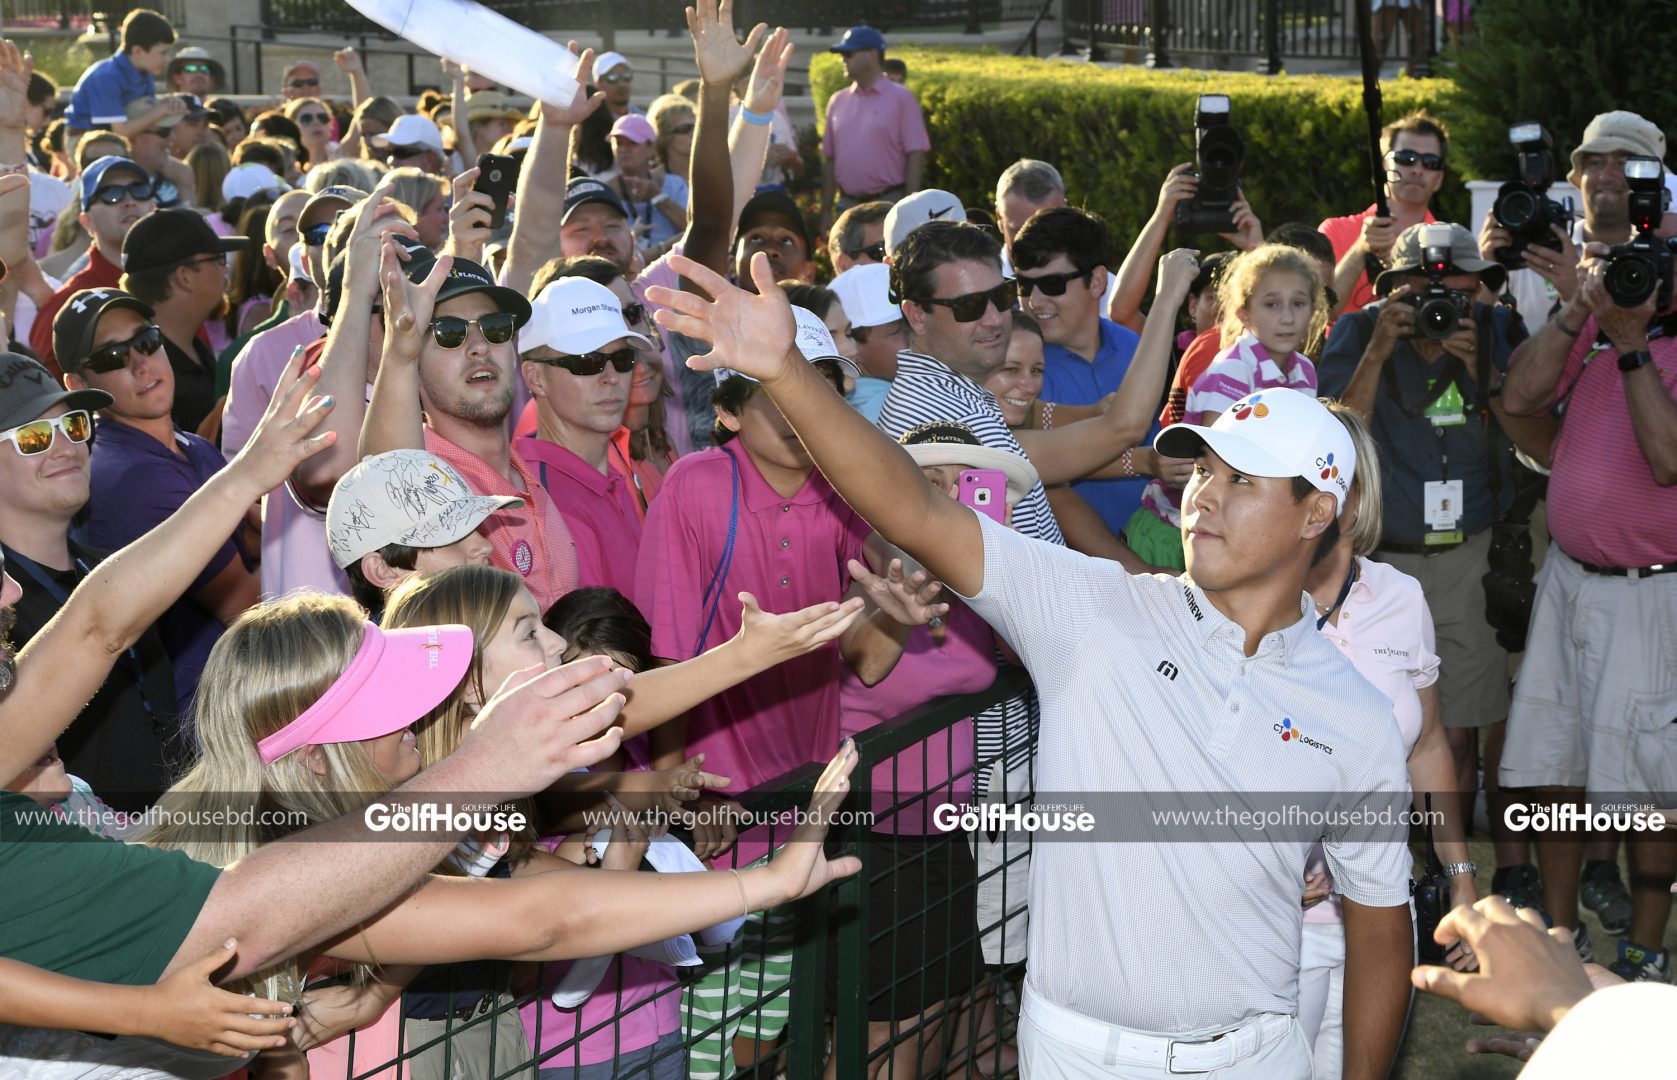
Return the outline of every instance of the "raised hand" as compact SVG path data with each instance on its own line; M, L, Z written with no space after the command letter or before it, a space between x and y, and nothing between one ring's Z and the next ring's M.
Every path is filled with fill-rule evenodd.
M733 83L751 62L767 29L766 24L758 23L741 43L736 36L733 20L733 0L697 0L696 5L686 8L687 24L695 46L695 55L702 79L706 83L726 85Z
M1174 300L1175 305L1180 305L1186 298L1199 270L1198 249L1177 248L1160 257L1158 268L1159 285L1158 290L1159 297Z
M1192 163L1181 163L1171 169L1160 189L1155 212L1158 217L1165 219L1173 218L1175 209L1180 202L1192 198L1197 192L1198 178L1192 171L1193 167Z
M859 760L854 741L847 739L818 779L804 818L787 844L775 852L768 868L782 886L784 902L814 894L831 882L858 872L861 868L859 857L847 856L831 860L825 857L822 844L828 830L829 817L842 803L850 791L848 779Z
M767 382L783 374L787 364L805 362L794 347L796 327L790 304L776 282L766 253L758 252L749 266L759 293L751 295L708 268L684 256L671 256L671 268L714 299L709 301L697 293L656 286L647 289L646 301L660 307L655 317L661 327L711 343L711 352L690 357L687 362L692 370L707 371L725 367Z
M770 34L758 53L743 101L744 108L754 113L765 114L773 112L780 104L784 90L785 76L796 47L791 41L789 31L782 27Z
M0 39L0 127L23 130L28 103L27 93L29 81L33 71L33 59L9 39Z
M312 435L335 405L331 397L313 397L312 391L322 374L320 365L306 362L304 347L298 346L278 379L267 409L245 446L227 467L230 471L247 478L254 493L252 502L283 484L301 462L335 443L337 433L329 431L317 436Z
M482 252L491 235L490 225L495 201L488 194L472 189L481 171L475 165L452 180L452 204L449 210L449 250L456 256L481 262Z
M751 593L741 592L737 597L743 608L742 626L738 634L739 641L766 668L807 653L840 637L861 615L864 605L860 597L842 603L827 602L784 614L764 613Z
M364 71L362 59L354 47L346 47L335 52L333 58L336 65L340 71L347 75Z
M383 281L384 315L386 331L382 362L416 363L436 304L436 299L451 270L453 260L450 256L439 257L422 282L414 283L402 269L394 240L387 238L383 242L380 266Z
M577 90L570 101L561 103L543 102L541 106L541 120L544 125L550 127L572 127L583 122L604 103L604 96L600 93L589 94L589 86L593 78L593 66L595 54L591 48L578 51L577 42L568 41L568 49L579 57L574 77L577 83Z
M345 271L343 307L349 311L351 303L370 306L380 287L378 271L381 250L387 236L398 235L417 241L417 230L402 218L393 199L376 190L357 219L347 243L348 256Z
M601 657L589 657L548 671L537 666L513 673L473 721L455 754L465 756L485 792L504 792L512 798L541 792L566 773L593 765L614 753L621 742L622 728L611 726L622 708L628 673Z
M1248 251L1264 244L1264 237L1262 224L1242 192L1231 207L1233 223L1235 227L1233 232L1220 234L1221 238L1226 240L1239 250Z
M948 613L950 604L935 602L943 586L923 570L918 570L911 576L905 575L902 559L892 558L885 575L876 575L863 563L854 559L848 560L848 569L854 581L862 587L873 604L903 626L912 627L933 623Z
M651 809L663 815L672 817L689 809L688 804L698 799L708 791L724 789L732 783L731 778L703 771L704 754L700 753L692 756L679 765L658 771L660 787L655 793Z
M237 940L229 939L218 949L174 972L151 987L134 988L140 996L139 1030L175 1045L237 1058L258 1051L286 1046L286 1031L293 1027L290 1004L224 991L210 981L216 972L229 966L236 957Z

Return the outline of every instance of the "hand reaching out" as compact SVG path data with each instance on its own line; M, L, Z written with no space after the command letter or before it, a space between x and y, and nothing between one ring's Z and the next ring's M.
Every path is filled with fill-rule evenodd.
M772 113L779 105L784 91L785 75L795 50L788 31L783 26L770 34L758 53L743 103L747 110L760 114Z
M794 347L796 325L789 302L775 280L766 252L758 252L749 265L758 293L747 293L707 267L684 256L671 256L670 268L715 300L707 300L697 293L655 286L647 290L646 301L660 307L655 317L660 326L711 343L710 353L689 357L688 366L695 371L710 371L723 366L767 383L784 373L787 363L805 363Z
M756 24L742 44L736 37L733 19L733 0L697 0L696 4L686 9L687 25L694 41L696 61L703 81L715 85L730 85L750 64L767 29L766 24Z
M134 988L141 996L139 1030L175 1045L240 1058L252 1052L286 1046L286 1032L293 1026L288 1003L256 998L220 989L211 980L216 971L228 967L236 957L237 941L229 938L220 949L182 967L151 987Z
M27 91L33 68L33 59L9 39L0 39L0 125L22 130L24 126L28 103Z
M796 611L780 614L764 613L751 593L738 593L743 611L741 628L737 636L761 667L767 668L804 654L840 637L861 614L864 604L859 597L843 603L827 602Z
M397 255L397 244L387 237L383 244L380 267L384 283L384 314L386 330L383 354L384 362L416 363L435 308L436 299L451 270L453 261L449 256L440 257L422 282L414 283L403 270Z
M578 64L574 77L578 85L575 93L570 101L562 103L543 102L541 108L541 119L544 126L553 127L573 127L582 123L604 104L604 95L600 93L589 94L589 85L593 79L594 49L584 49L579 52L575 41L569 41L568 47L572 53L579 56Z
M860 584L873 604L901 625L911 627L930 624L946 615L951 605L935 602L943 586L923 570L918 570L911 576L905 575L902 560L893 558L884 575L874 575L866 565L855 559L848 560L848 569L854 581Z

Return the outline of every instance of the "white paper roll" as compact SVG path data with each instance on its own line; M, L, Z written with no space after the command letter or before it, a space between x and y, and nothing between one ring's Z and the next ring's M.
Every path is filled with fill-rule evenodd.
M564 46L471 0L348 0L355 9L394 34L434 54L453 61L532 98L555 105L569 104L577 90L576 74L578 58Z

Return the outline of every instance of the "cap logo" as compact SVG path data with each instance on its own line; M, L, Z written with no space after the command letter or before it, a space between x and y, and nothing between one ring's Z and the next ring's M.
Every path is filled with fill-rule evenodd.
M571 316L575 317L588 315L597 312L614 310L614 306L602 303L596 303L583 306L573 306L570 310Z
M1269 407L1261 403L1262 394L1251 396L1234 406L1235 420L1241 421L1253 416L1261 419L1269 414Z
M430 627L427 633L427 640L419 646L427 650L427 670L433 670L437 668L439 663L439 654L444 645L438 640L439 636L437 627Z
M927 215L929 219L934 220L940 219L951 211L952 207L947 206L937 209L928 211Z
M22 377L39 386L51 383L50 377L44 368L28 358L18 357L11 362L3 373L0 373L0 390L9 389Z
M78 314L85 313L90 305L102 304L111 297L115 295L114 291L100 289L88 293L72 302L70 306Z
M1321 470L1320 474L1321 480L1333 482L1343 494L1349 492L1345 477L1341 476L1341 471L1334 461L1334 454L1330 452L1323 456L1319 456L1316 460L1317 467Z

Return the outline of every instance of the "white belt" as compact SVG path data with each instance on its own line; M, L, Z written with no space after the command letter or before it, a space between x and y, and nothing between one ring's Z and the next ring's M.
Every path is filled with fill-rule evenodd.
M1034 993L1027 982L1023 1002L1023 1014L1050 1035L1102 1056L1107 1063L1145 1066L1172 1073L1201 1073L1231 1066L1285 1036L1295 1021L1290 1015L1263 1013L1224 1033L1200 1039L1182 1039L1143 1034L1099 1021L1046 1001Z

